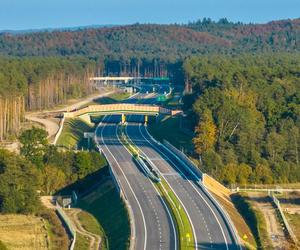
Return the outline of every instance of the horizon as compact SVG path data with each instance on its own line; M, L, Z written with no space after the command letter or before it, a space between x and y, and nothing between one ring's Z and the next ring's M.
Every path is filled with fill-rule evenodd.
M175 2L170 0L154 0L150 2L146 1L130 0L123 2L116 0L105 2L93 0L79 1L74 2L70 0L45 2L41 2L37 0L29 0L25 2L18 0L0 0L0 31L14 31L56 29L93 26L116 26L131 25L136 23L147 24L182 24L201 19L206 17L216 21L222 18L226 18L233 23L240 22L247 24L261 24L279 20L291 19L295 19L300 17L297 10L300 8L300 3L296 0L266 0L262 2L258 0L254 0L250 2L241 2L238 0L229 0L225 2L221 0L202 1L196 0L176 0Z
M143 23L137 22L122 24L89 24L85 25L69 26L64 26L50 27L52 26L39 28L15 29L0 29L0 32L10 32L15 33L13 32L19 33L26 32L30 33L31 32L48 31L65 30L71 30L100 28L108 28L121 26L140 25L149 25L153 24L158 25L185 25L189 23L198 22L196 21L201 21L206 18L210 19L214 22L218 22L220 20L224 18L228 20L230 22L235 24L240 23L244 25L260 25L267 24L271 22L290 20L295 20L300 19L300 15L299 17L292 18L278 19L271 20L264 22L251 22L233 21L229 19L226 17L222 17L218 19L213 19L209 17L206 17L200 18L183 23L167 23L149 22L145 22Z

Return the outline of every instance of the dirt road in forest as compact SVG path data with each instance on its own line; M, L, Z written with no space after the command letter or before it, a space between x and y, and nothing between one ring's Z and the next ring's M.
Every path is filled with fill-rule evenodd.
M59 129L59 125L60 119L55 117L55 114L66 110L70 110L77 109L91 102L95 99L96 99L110 95L116 91L108 91L103 89L104 93L99 94L99 93L95 94L79 100L74 101L74 100L63 106L59 106L59 107L51 110L47 110L35 112L30 112L26 113L25 117L27 120L41 124L44 127L48 134L48 138L51 142L53 140L56 134Z

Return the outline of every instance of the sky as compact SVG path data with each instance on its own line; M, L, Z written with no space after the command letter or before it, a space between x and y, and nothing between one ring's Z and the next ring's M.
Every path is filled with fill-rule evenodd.
M144 23L185 23L208 17L217 20L224 17L231 21L240 21L246 23L263 23L274 20L300 17L300 0L105 0L4 0L0 0L0 30L17 30L47 28L54 28L71 27L93 25L100 25Z

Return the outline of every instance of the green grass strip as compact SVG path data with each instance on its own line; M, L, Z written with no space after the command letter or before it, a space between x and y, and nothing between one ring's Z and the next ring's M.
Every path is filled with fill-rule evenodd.
M168 184L163 178L160 183L154 183L163 199L164 199L168 206L171 211L172 216L175 220L177 230L179 239L179 249L184 250L186 250L195 249L194 240L193 230L191 224L187 215L184 209L181 205L178 199Z
M170 211L175 222L176 229L178 234L179 242L179 249L186 250L195 249L194 241L194 236L192 227L188 217L185 211L180 202L164 178L161 178L161 182L157 183L158 182L153 182L157 190L166 203ZM121 142L129 151L134 157L139 154L139 150L135 144L131 143L127 137L124 132L124 126L118 126L118 132Z

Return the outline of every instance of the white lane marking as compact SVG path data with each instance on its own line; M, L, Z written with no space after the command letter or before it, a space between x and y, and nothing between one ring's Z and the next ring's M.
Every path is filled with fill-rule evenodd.
M196 249L198 249L197 238L194 227L193 223L188 212L187 211L187 210L183 203L174 190L167 180L161 175L161 172L160 174L168 184L171 189L173 192L175 196L176 196L188 217L190 223L192 228L195 241L194 242ZM125 129L125 133L128 137L129 140L134 144L134 143L130 138L128 134L127 129L128 128L126 125ZM140 150L145 154L143 150L141 148ZM154 165L154 164L152 161L151 163ZM158 168L157 170L159 171Z
M148 180L152 185L157 193L165 208L168 214L169 218L171 222L174 235L175 245L175 249L177 249L177 235L175 227L173 220L173 217L172 217L168 207L165 202L161 196L159 192L152 182L148 179ZM129 153L130 154L131 154L130 152L123 144L120 140L118 134L116 134L117 137L120 142L125 148ZM126 134L127 128L127 127L126 125L125 132ZM152 203L151 199L150 202ZM161 230L160 233L161 235Z
M146 250L147 244L147 231L145 219L144 214L142 210L141 206L130 184L122 169L114 156L108 148L104 141L103 136L103 131L106 125L105 126L104 124L103 129L101 129L101 139L103 144L106 148L108 152L109 152L116 163L118 167L122 173L135 199L138 204L139 208L141 212L143 222L144 226L145 234L144 246L144 250ZM96 130L96 135L97 133L97 131L100 126L101 123L100 123Z
M139 130L144 139L148 141L149 144L153 146L153 147L167 158L173 165L187 180L193 188L198 194L209 208L212 213L214 216L220 228L226 245L226 249L228 250L228 243L223 229L218 218L217 217L215 213L211 207L208 203L200 193L194 186L191 182L191 181L187 179L187 178L184 174L169 157L168 157L155 145L146 138L143 133L141 129L141 126L139 126ZM186 165L181 159L174 155L178 161L179 161L184 165ZM145 127L145 130L148 134L151 139L152 139L147 129Z

